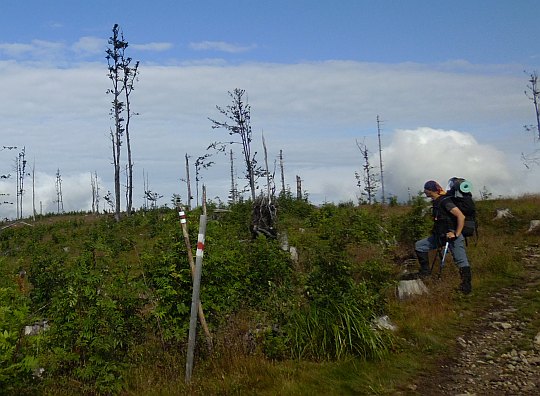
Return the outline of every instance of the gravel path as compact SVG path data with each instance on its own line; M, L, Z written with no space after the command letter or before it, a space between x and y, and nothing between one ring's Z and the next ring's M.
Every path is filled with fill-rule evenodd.
M489 308L476 321L469 332L457 338L458 352L455 357L440 361L438 369L419 379L416 384L410 386L408 394L415 395L540 395L540 328L534 326L533 320L539 321L540 312L534 312L533 317L519 318L516 306L522 306L525 294L533 292L540 293L540 245L526 248L524 262L526 277L518 289L502 289L492 296Z

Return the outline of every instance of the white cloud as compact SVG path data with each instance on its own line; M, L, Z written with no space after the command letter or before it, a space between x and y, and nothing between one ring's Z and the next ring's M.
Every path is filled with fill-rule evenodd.
M107 40L101 38L88 36L86 37L81 37L77 42L72 45L72 50L81 55L90 55L103 54L107 45Z
M422 190L424 182L428 180L437 180L443 187L451 177L463 177L472 182L477 194L485 185L494 194L510 195L516 181L510 170L510 166L503 152L488 144L480 144L471 134L452 130L442 130L422 127L414 130L397 130L394 135L390 144L383 149L385 190L401 197L406 197L409 193L413 195Z
M18 57L24 54L30 53L34 50L34 46L30 44L14 43L0 43L0 52L10 57Z
M9 57L18 58L25 57L29 57L33 59L39 59L44 58L49 59L64 51L65 47L64 43L41 40L34 40L29 43L0 43L0 52Z
M194 42L189 44L189 47L194 50L201 51L219 51L229 53L237 53L246 52L255 49L256 45L243 46L238 44L229 43L221 41L204 41L200 42Z
M129 44L129 47L140 51L146 51L159 52L166 51L172 48L174 48L173 47L172 43L166 42L150 42L152 43L140 44Z

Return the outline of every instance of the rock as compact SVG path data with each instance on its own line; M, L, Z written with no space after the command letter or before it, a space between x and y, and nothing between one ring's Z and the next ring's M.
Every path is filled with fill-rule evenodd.
M532 220L531 219L529 228L526 232L528 233L538 229L540 229L540 220Z
M497 209L495 218L494 219L494 220L499 219L508 218L512 218L514 217L510 210L510 209L505 208L507 209Z
M47 320L42 320L32 325L26 326L25 326L24 330L24 334L27 336L31 336L36 335L44 331L48 330L50 326L49 325Z
M406 299L416 295L420 295L429 293L427 288L421 279L415 279L411 280L402 280L398 283L397 290L397 295L400 300Z
M292 246L289 249L291 260L295 263L299 262L298 261L298 253L296 247Z
M380 329L384 329L394 331L398 328L391 322L391 321L389 317L385 315L375 319L375 325Z

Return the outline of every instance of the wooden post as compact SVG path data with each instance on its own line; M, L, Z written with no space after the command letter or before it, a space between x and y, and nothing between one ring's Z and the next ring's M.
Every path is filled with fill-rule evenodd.
M192 300L190 322L188 340L188 344L185 379L186 383L190 383L193 369L193 363L195 347L196 335L197 315L199 302L200 282L202 270L202 266L207 217L204 214L200 216L199 230L197 246L195 272L193 282Z
M178 207L181 226L186 246L187 253L193 281L195 278L196 266L194 260L191 247L187 225L186 215L184 211L181 207ZM202 305L202 304L199 300L198 309L198 314L199 320L204 331L206 336L207 344L210 351L213 347L213 340L206 321Z

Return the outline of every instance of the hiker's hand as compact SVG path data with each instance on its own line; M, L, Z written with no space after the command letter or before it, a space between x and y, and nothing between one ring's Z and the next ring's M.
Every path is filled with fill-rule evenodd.
M449 231L448 233L447 231L446 238L449 240L453 240L457 238L457 236L455 232L451 231Z

